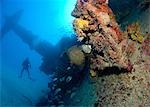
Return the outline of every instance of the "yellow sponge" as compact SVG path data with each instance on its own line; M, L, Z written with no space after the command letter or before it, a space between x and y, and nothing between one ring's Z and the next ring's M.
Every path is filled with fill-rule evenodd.
M75 20L75 24L78 29L85 29L83 28L88 27L89 23L89 21L78 18L78 19Z

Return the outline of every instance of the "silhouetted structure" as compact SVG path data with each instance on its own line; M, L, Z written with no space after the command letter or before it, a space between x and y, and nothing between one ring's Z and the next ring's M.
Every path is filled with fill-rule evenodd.
M13 15L5 18L5 22L3 28L2 26L2 31L1 38L3 38L3 37L7 32L11 30L15 32L20 38L23 42L27 44L30 48L31 49L35 50L36 52L42 56L43 63L41 64L40 69L42 71L47 74L49 74L55 71L56 64L57 60L61 53L63 51L73 45L76 44L75 35L71 34L68 35L73 37L65 37L61 39L59 43L55 46L54 46L50 43L44 40L42 40L37 36L33 34L32 33L32 32L23 27L18 24L17 23L22 14L22 12L24 11L20 10Z

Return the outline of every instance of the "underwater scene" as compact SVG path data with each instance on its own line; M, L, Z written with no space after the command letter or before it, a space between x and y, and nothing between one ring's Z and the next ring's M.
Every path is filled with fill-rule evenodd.
M150 107L150 0L0 0L0 107Z

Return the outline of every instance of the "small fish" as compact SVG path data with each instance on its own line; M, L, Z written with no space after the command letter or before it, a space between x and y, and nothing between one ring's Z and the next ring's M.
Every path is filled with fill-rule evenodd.
M54 93L54 95L58 94L61 90L61 88L57 88Z
M67 94L70 94L71 92L71 90L67 90Z
M70 70L71 68L72 67L67 67L67 70Z
M66 79L66 82L69 83L72 79L71 75L70 77L69 75Z
M54 78L53 81L54 82L58 80L58 78Z
M85 37L78 37L78 41L81 42L84 38Z
M76 94L74 91L70 96L71 100Z

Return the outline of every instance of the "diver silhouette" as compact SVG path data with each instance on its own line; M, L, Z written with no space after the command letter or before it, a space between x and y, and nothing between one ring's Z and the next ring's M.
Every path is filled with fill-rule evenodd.
M22 68L21 73L19 77L22 78L23 73L25 70L28 74L28 78L31 79L32 79L30 73L29 69L31 69L31 64L29 60L29 58L27 58L23 61L22 66Z

